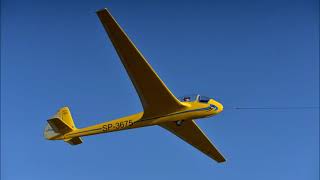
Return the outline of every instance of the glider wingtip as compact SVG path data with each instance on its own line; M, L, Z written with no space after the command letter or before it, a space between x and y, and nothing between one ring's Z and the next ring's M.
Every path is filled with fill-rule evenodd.
M215 161L220 164L226 163L226 159L224 157L220 157L218 158L214 158Z
M95 12L98 14L105 12L109 12L107 8L102 8L104 9L101 9Z

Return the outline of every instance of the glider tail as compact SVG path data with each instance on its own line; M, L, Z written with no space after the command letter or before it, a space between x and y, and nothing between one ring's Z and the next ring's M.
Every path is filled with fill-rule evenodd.
M69 109L68 107L64 107L60 109L59 109L57 113L51 118L49 120L44 132L44 137L49 140L62 140L62 139L66 142L72 145L82 144L82 139L79 137L72 138L68 139L64 139L64 134L68 133L77 129L75 126L74 122Z

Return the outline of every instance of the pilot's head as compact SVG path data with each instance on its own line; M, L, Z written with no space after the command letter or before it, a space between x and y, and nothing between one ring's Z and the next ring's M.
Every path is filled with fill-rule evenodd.
M184 99L182 99L186 102L189 102L190 101L190 97L184 97Z

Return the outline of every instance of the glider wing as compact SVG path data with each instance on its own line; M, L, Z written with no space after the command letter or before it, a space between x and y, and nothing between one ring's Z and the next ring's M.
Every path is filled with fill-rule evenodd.
M137 92L139 96L141 102L144 109L144 113L143 118L148 118L157 116L173 112L181 109L185 106L180 103L180 102L171 92L162 81L133 43L121 28L106 8L97 12L97 14L114 46Z
M159 125L162 127L166 129L174 134L183 140L199 150L211 158L220 163L226 161L224 157L223 156L207 137L197 125L194 121L195 120L187 120L180 123L182 124L178 126L176 122L167 122Z

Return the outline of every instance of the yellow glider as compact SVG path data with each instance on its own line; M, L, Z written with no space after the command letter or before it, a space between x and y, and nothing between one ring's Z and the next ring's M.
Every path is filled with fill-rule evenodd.
M63 107L50 119L44 133L45 138L49 140L63 140L72 145L82 144L81 137L92 135L148 126L158 125L168 130L183 140L218 162L224 162L225 158L223 156L196 124L194 119L203 118L219 114L223 109L223 105L211 98L198 95L194 95L184 96L180 98L176 98L159 77L133 43L121 28L106 8L97 12L97 14L114 46L138 94L143 107L144 111L139 113L87 127L78 129L75 125L68 107Z

